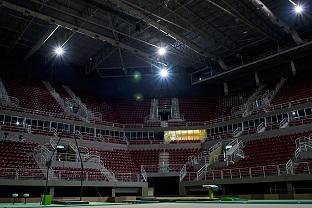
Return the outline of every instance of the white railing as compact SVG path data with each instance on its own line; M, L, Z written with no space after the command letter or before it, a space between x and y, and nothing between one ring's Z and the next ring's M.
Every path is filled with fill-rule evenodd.
M243 131L241 127L239 127L233 131L233 137L237 137L241 135Z
M309 147L311 150L312 148L312 140L310 136L308 137L301 137L297 139L296 138L295 144L296 142L296 149L294 155L296 159L298 158L300 154L304 151L307 151Z
M145 179L143 179L141 174L133 173L115 173L114 175L116 179L116 181L123 182L146 182Z
M166 168L162 168L161 166L157 165L145 165L143 166L145 171L148 173L161 173L176 172L180 172L180 171L185 164L167 164L169 165L164 167Z
M0 103L3 105L14 107L18 107L19 106L19 102L18 98L2 94L0 94Z
M228 146L232 147L231 148L227 150L226 155L226 161L228 166L230 162L231 163L234 163L235 158L240 157L240 158L244 158L245 156L243 150L242 150L244 146L243 143L243 141L239 141L238 139L235 139L228 143L227 147Z
M29 114L45 116L64 119L73 120L82 120L78 116L63 114L65 113L56 113L38 110L30 109L19 107L15 107L13 108L9 106L0 103L0 109L4 110L17 112ZM231 120L237 118L241 118L241 115L235 115L233 116L228 116L208 121L196 122L169 122L168 126L173 127L190 126L188 127L195 126L206 126L210 124L213 124ZM156 127L161 127L161 123L152 122L150 123L139 124L135 123L131 124L123 124L111 122L103 121L99 121L95 119L90 119L90 123L98 124L105 126L110 126L122 128L133 128ZM282 109L288 108L292 106L299 105L310 102L312 102L312 97L307 98L301 99L272 106L253 111L253 115L254 114L264 113Z
M147 174L143 166L141 166L141 175L143 179L144 182L147 182Z
M180 182L183 181L184 177L187 175L186 164L184 164L179 174L179 180Z
M193 166L200 163L203 163L203 166L199 169L201 169L207 165L209 165L210 159L210 154L217 149L221 147L222 147L222 141L218 142L211 147L209 148L208 152L204 151L200 152L197 156L190 156L188 157L188 161L183 165L181 170L180 171L180 180L182 181L185 176L186 176L187 172L186 168L188 167L186 166ZM219 157L219 155L215 155L213 159L212 157L212 162L218 161ZM205 161L202 161L203 160Z
M265 127L265 123L263 121L262 123L258 125L257 129L257 133L260 133L264 131L266 126Z
M211 153L215 150L221 147L222 146L222 142L220 140L219 142L215 144L211 147L210 147L208 152Z
M197 171L196 176L197 182L201 176L206 173L209 165L207 163L205 164Z
M184 181L203 180L211 180L226 179L230 179L241 178L239 179L248 178L265 177L286 175L288 174L286 170L286 166L285 164L283 165L276 165L258 166L242 168L223 169L221 170L208 170L207 172L203 171L204 172L200 177L196 177L198 173L194 172L189 172L184 179ZM303 165L307 166L308 163L304 162L305 163L295 163L296 167L299 167ZM300 170L300 174L304 173L311 174L310 169L309 171L305 170ZM298 169L297 172L295 169L294 174L299 174L299 173Z
M286 173L289 174L294 174L293 163L294 162L290 159L286 164Z
M113 172L112 172L106 168L103 161L101 159L100 161L100 172L104 175L106 176L109 181L117 181L117 180Z
M202 175L202 177L199 177L198 180L211 180L238 179L253 178L279 176L293 175L306 174L312 174L311 166L312 168L312 162L302 162L298 163L292 163L293 171L290 168L288 172L285 165L274 165L260 166L241 168L226 169L218 170L211 170ZM197 180L196 172L188 172L183 181L192 181Z
M279 126L279 128L283 128L287 127L289 122L288 119L289 118L284 118L280 121Z

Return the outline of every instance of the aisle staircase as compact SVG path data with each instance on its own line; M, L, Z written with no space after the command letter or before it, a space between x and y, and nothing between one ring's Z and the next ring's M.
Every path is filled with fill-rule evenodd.
M16 97L12 97L8 95L7 91L3 82L0 76L0 103L3 105L13 107L17 107L19 105L19 101Z
M78 114L82 116L86 121L90 121L90 119L95 120L102 120L102 114L98 112L94 112L88 109L86 105L81 100L78 96L76 96L74 92L67 86L63 86L65 85L62 86L65 90L75 102L79 107L79 109Z
M159 115L158 114L158 99L154 98L152 99L151 100L150 113L145 118L145 122L153 122L157 121L156 122L161 120Z
M190 156L187 161L182 168L179 175L179 180L182 181L187 174L187 169L191 167L195 169L198 169L197 173L197 177L200 177L203 172L207 170L209 166L218 161L219 157L222 153L222 142L219 142L210 147L208 151L203 151L198 154L199 155Z
M184 119L183 115L180 113L179 102L178 98L172 98L171 101L171 116L170 120L173 121L183 121Z
M298 168L294 165L298 163L297 162L303 159L309 158L310 160L312 157L312 135L307 136L309 137L301 137L297 139L296 140L296 149L294 152L293 157L289 159L289 160L286 164L286 168L287 174L294 174L294 169Z
M256 102L257 102L256 108L264 108L270 105L271 102L283 86L287 80L287 78L281 78L279 82L276 85L274 89L270 91L269 89L264 92L263 94L258 97Z
M169 169L169 156L170 158L169 152L163 151L159 153L159 172L167 172L171 171Z
M100 171L108 180L109 181L117 181L113 173L108 170L104 165L104 164L100 158L100 156L98 152L94 151L89 151L88 148L84 147L79 147L80 154L83 162L85 164L91 164L92 162L92 166L96 169L100 170ZM55 151L57 147L56 141L55 141L57 137L53 138L51 138L49 142L43 145L36 147L36 148L33 155L38 164L40 168L45 169L46 169L47 162L49 161L53 153L53 151ZM73 155L70 155L70 160L66 161L67 162L71 162L77 164L78 161L80 164L80 159L77 147L74 143L68 140L64 139L62 139L60 144L64 145L68 145L70 148L74 153ZM49 171L49 178L51 179L56 177L52 168ZM52 166L50 167L53 167L53 161L58 162L57 154L54 154L52 158ZM44 173L45 175L46 177L46 173Z

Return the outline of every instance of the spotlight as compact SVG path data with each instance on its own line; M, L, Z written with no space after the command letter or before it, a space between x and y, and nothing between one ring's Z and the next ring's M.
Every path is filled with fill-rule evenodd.
M299 14L303 12L303 10L304 10L302 6L298 4L298 6L297 4L294 8L295 13Z
M160 56L164 56L167 52L167 49L165 47L162 47L158 48L158 53Z
M55 48L54 51L57 56L62 56L64 53L64 49L61 47L59 46Z
M164 78L168 77L169 73L167 69L165 68L164 68L160 70L159 75L163 78Z

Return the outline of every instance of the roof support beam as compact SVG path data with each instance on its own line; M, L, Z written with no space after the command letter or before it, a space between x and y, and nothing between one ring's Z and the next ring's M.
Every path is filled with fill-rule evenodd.
M224 12L238 20L255 31L259 32L260 33L270 39L276 41L275 37L274 37L269 33L251 22L250 19L256 19L255 15L253 13L249 13L245 11L245 8L242 1L240 0L236 1L237 3L236 7L235 7L224 0L220 0L217 4L214 0L204 0L207 2ZM224 7L219 3L222 2L226 5L226 6L230 8L230 10ZM248 13L248 17L243 16L242 14L243 12L246 16Z
M213 32L221 34L225 39L226 40L220 40L216 41L216 39L213 40L222 44L221 48L222 47L223 47L230 51L238 45L234 40L232 40L230 36L226 34L225 34L217 28L211 24L204 20L196 14L190 9L188 8L184 5L181 5L178 1L177 3L178 5L182 7L187 14L185 15L190 15L196 18L194 19L197 21L198 21L203 25L204 25L209 28L209 31L213 31ZM195 26L194 26L200 33L204 38L208 39L210 38L211 40L211 35L208 35L208 33L201 29ZM189 19L188 21L191 23Z
M296 30L295 30L292 28L291 28L285 23L277 17L275 15L261 0L250 0L253 5L258 9L268 18L269 18L272 23L281 28L292 37L295 43L299 45L300 44L304 43L304 42L300 37Z
M30 57L38 50L39 50L42 45L54 34L59 27L59 25L52 25L44 36L41 37L41 38L29 52L25 55L24 60L26 60Z
M95 69L108 58L117 51L117 48L112 47L108 49L107 50L107 46L103 46L106 48L102 48L104 49L98 51L95 55L92 64L88 63L86 67L86 73L88 74ZM193 53L188 53L192 51L190 51L187 53L183 53L183 49L179 48L175 48L175 44L171 45L175 50L176 51L169 51L170 54L181 57L183 59L180 59L180 60L192 62L197 64L200 63L205 63L204 57L192 52ZM136 37L144 32L147 32L147 30L153 27L150 25L148 25L142 29L131 34L132 37ZM183 9L183 6L187 6L189 3L193 2L193 0L189 0L180 5L172 12L177 12L178 10ZM152 66L153 66L153 64L141 58L142 60ZM130 23L131 22L126 22L126 23L131 25L131 26L135 27L135 25ZM129 43L129 44L134 42L136 40L132 39ZM165 18L171 14L169 13L162 18Z
M115 33L114 29L114 25L113 18L111 14L109 14L110 23L113 30L112 30L114 37L116 41L120 41L118 36L119 35ZM120 48L118 48L118 51L121 64L122 68L122 69L126 74L126 68L124 62L123 55L122 57L122 52Z
M158 64L162 65L162 63L155 59L154 59L153 55L147 53L131 46L124 43L119 42L110 37L106 36L94 31L80 27L76 25L45 14L32 10L28 8L5 1L1 1L0 4L1 5L12 10L19 12L23 14L31 16L56 25L59 25L70 30L80 33L91 38L97 39L97 40L101 41L106 42L112 45L112 46L119 47L128 51L139 57L143 57L146 60L148 60L156 65Z
M138 17L148 24L177 41L178 41L185 45L192 50L198 54L215 61L219 63L222 69L227 70L229 69L229 67L225 65L223 60L220 58L216 56L205 51L197 45L189 40L183 37L170 29L158 22L157 22L150 18L141 11L143 11L146 13L152 13L136 5L134 5L128 2L127 3L121 0L109 0L113 3L126 12L130 15Z

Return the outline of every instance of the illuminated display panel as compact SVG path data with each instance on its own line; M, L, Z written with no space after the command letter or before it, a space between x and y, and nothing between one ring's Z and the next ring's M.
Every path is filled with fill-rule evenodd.
M169 143L169 142L173 141L190 140L205 140L206 136L206 130L204 129L202 130L183 130L169 131L165 131L165 142Z

